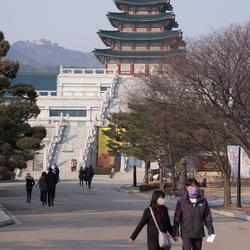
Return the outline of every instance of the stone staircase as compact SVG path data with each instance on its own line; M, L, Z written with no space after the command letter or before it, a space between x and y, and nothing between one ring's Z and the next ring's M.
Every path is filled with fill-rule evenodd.
M87 127L76 127L67 125L65 128L62 140L60 144L57 144L54 155L52 160L52 164L55 163L57 164L59 169L64 172L69 172L69 176L71 173L71 168L70 163L71 159L76 159L78 163L77 168L78 169L81 167L82 163L82 153L84 145L86 144L87 136L89 132L89 128Z

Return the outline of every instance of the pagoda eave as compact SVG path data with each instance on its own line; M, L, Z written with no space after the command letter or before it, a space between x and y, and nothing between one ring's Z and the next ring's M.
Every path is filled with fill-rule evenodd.
M165 12L157 14L145 15L134 14L120 13L109 12L106 16L110 21L114 20L130 22L154 22L158 21L175 19L175 14L171 13L173 12L165 13Z
M145 6L149 7L151 6L155 6L159 7L156 9L164 9L164 11L172 11L173 9L172 5L170 4L170 0L154 0L156 1L151 0L141 1L142 0L137 1L125 0L114 0L114 4L115 3L117 8L122 11L127 11L128 7L138 7Z

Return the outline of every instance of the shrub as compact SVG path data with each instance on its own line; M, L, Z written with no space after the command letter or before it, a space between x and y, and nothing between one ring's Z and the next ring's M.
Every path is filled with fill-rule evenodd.
M0 172L0 180L3 180L1 181L6 180L13 180L15 177L15 173L14 173L10 171L3 171L5 172Z
M160 182L153 182L155 183L147 184L139 186L139 191L142 192L143 192L154 189L158 189L160 188L159 183ZM164 188L172 188L172 183L165 183L164 186Z
M111 168L106 167L100 168L102 167L93 167L94 174L97 175L110 175L111 171Z

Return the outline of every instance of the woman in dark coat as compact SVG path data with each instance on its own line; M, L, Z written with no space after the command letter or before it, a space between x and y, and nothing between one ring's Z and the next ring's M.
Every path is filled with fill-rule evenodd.
M162 204L164 204L165 193L160 190L157 190L153 192L151 201L150 206L152 209L154 213L155 218L159 226L160 230L166 233L168 232L171 236L172 234L172 225L171 225L167 207L166 207ZM161 249L158 242L158 231L156 227L155 223L150 212L150 211L149 207L144 210L144 211L143 215L139 223L132 234L129 240L131 244L136 238L146 223L147 225L147 245L149 250L159 250Z
M26 201L30 203L31 203L31 195L34 184L35 186L35 182L33 178L34 177L31 177L30 173L27 173L26 177L25 175L26 183L27 199Z
M40 192L40 200L42 203L42 205L46 205L47 203L47 186L45 181L46 173L47 172L42 172L42 175L39 180L36 186L40 185L39 186Z

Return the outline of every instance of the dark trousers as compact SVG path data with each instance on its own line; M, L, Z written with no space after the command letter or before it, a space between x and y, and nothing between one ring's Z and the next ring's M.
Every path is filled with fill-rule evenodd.
M183 244L182 249L185 250L201 250L202 246L202 238L182 238L182 242Z
M84 178L80 178L79 181L79 185L82 186L83 186L83 184Z
M53 203L55 195L55 188L48 188L48 203L50 207L51 203L53 206Z
M30 188L26 188L27 194L27 202L31 202L31 200L32 188L28 187Z
M47 203L47 192L45 191L40 191L40 201L44 203Z
M89 190L91 187L92 178L88 178L88 184Z

